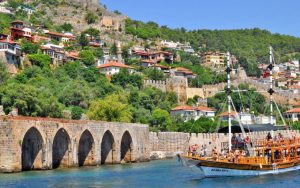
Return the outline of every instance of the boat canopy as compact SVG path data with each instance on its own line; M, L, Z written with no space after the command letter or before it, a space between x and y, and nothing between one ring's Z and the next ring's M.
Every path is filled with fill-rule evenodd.
M252 124L250 125L243 125L245 132L252 132L267 131L271 131L284 130L285 128L285 126L275 126L271 124ZM238 125L232 125L232 133L242 133L241 127ZM223 127L218 130L218 133L228 133L228 127Z

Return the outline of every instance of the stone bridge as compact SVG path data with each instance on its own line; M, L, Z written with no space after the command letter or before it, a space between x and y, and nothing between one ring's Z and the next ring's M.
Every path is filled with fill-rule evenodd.
M106 164L113 164L129 162L137 162L149 160L149 130L147 125L122 123L114 123L94 121L78 121L44 118L16 117L0 117L0 172L15 172L29 170L33 170L52 169L64 167L69 167L92 166Z

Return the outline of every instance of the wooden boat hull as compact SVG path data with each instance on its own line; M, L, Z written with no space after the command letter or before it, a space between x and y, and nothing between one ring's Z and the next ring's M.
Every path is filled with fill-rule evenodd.
M300 170L300 164L294 163L288 163L284 165L279 166L263 165L254 166L244 165L236 165L235 163L235 169L230 165L234 163L223 163L217 164L222 167L217 167L219 166L212 164L215 162L211 161L211 162L203 160L188 158L181 157L179 156L181 161L184 166L193 167L199 169L202 174L206 177L224 177L229 176L227 177L238 176L257 176L271 174L277 174Z

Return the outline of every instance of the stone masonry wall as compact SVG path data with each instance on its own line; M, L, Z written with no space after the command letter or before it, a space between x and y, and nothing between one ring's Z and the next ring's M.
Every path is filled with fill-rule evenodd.
M29 168L40 169L53 169L53 156L58 159L58 165L66 167L74 167L78 166L79 147L84 152L88 150L90 152L82 154L91 161L83 161L82 164L89 164L98 165L106 163L118 163L122 162L121 155L121 149L126 157L130 162L139 161L145 161L149 160L150 149L149 147L149 130L147 125L123 123L119 123L92 121L76 121L56 119L44 118L14 117L0 117L0 172L12 172L21 171L24 166L24 161L22 167L22 154L27 159L31 159ZM101 158L104 155L101 149L106 149L109 147L106 154L105 159ZM88 133L83 142L81 138L84 132ZM61 140L56 143L54 148L54 140ZM129 143L130 145L124 146L124 143ZM93 147L89 149L84 149L84 147ZM128 138L122 139L126 134ZM41 147L40 151L36 152L39 147ZM80 143L87 143L87 145L83 145ZM58 148L55 152L51 150ZM60 139L55 139L60 135ZM27 150L31 151L24 154ZM29 149L33 147L34 149Z

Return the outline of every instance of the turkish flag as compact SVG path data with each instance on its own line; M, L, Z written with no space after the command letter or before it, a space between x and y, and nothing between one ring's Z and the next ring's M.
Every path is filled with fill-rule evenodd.
M263 73L263 78L266 78L270 76L270 72L266 70L264 70Z

